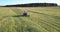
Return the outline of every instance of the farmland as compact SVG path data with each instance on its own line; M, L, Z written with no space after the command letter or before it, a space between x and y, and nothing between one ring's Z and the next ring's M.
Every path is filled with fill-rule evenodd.
M0 32L60 32L60 7L0 7ZM28 17L22 16L22 15L24 11L24 10L28 10L28 14L31 16Z

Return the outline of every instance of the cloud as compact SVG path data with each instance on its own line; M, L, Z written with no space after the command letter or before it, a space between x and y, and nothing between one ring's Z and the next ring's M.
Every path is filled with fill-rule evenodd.
M20 4L31 3L45 3L43 2L50 3L56 3L60 5L60 0L0 0L0 5L7 5L16 4Z

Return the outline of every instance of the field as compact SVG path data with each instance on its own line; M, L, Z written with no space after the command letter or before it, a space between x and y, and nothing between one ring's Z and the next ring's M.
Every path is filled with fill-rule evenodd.
M19 7L21 8L17 7L0 7L0 32L60 32L60 7ZM22 16L24 10L28 10L29 17Z

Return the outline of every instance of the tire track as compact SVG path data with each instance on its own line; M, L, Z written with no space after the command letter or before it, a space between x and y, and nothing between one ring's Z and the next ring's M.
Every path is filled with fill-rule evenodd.
M58 29L59 31L60 28L57 28L60 27L58 24L54 24L54 21L53 23L49 22L46 20L45 21L42 19L40 18L42 17L38 17L41 19L39 20L43 20L43 24L45 22L50 24L51 25L56 27L56 29ZM31 17L31 19L32 19L32 18ZM59 26L57 26L57 25L58 25Z
M50 21L50 22L52 21L52 22L55 21L54 23L56 23L58 25L58 23L60 24L59 22L58 23L56 23L56 21L54 19L52 19L52 17L50 17L50 16L46 17L47 18L48 18L47 21ZM44 14L43 17L45 18L44 16L45 16ZM39 14L38 14L39 15ZM41 15L40 16L41 16ZM47 15L46 15L47 16ZM40 17L41 18L41 17Z

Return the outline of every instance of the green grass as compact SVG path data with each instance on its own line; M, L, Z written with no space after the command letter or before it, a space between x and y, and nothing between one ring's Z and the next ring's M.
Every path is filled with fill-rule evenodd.
M19 7L21 8L17 7L0 7L0 32L60 32L60 7ZM24 10L28 10L28 14L31 16L27 17L21 16L22 15Z

